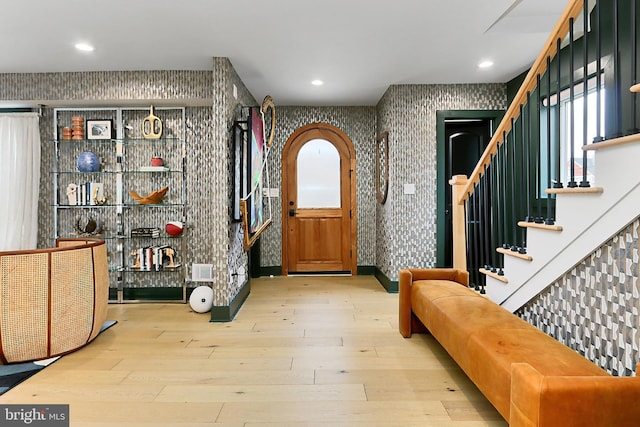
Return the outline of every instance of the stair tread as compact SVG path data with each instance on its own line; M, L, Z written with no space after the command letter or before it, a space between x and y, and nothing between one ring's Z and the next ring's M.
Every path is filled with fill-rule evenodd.
M581 148L585 151L588 151L601 149L609 147L627 144L636 142L640 142L640 134L634 134L616 138L614 138L595 143L585 145Z
M508 279L504 276L499 275L496 273L494 273L489 270L480 267L479 272L481 273L491 277L504 283L508 283Z
M562 231L564 227L557 225L550 225L537 223L533 222L519 221L517 226L529 228L534 228L547 230L554 231Z
M509 249L499 248L495 250L499 253L510 256L514 257L528 261L532 261L533 259L534 258L530 255L526 254L522 254L518 252L513 251Z
M550 188L546 189L546 194L602 194L604 191L603 187L576 187L574 188Z

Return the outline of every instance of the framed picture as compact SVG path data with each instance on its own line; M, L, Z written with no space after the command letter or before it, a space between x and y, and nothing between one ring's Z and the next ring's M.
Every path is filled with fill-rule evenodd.
M113 131L113 124L112 120L86 120L86 128L87 130L86 135L87 139L112 139Z
M388 132L384 132L377 137L376 148L376 181L377 199L380 204L384 204L386 202L389 182L389 151Z
M247 122L236 121L234 125L232 141L233 169L234 183L233 194L232 221L236 222L240 222L242 218L240 207L240 201L247 193L247 185L244 179L247 175L247 167L246 162L248 150L248 133L246 128Z
M250 111L248 126L249 137L248 140L248 146L249 150L247 159L248 163L247 183L249 192L245 193L248 197L248 216L249 232L252 234L258 231L263 225L265 217L264 213L263 194L262 190L263 182L262 178L264 154L265 149L264 144L264 125L263 118L258 108L253 107Z
M263 191L265 161L268 147L265 140L264 131L264 121L263 114L258 107L249 107L246 121L240 122L242 131L237 134L235 152L235 156L241 159L239 163L239 173L234 176L241 181L237 186L241 188L241 196L239 206L241 219L244 231L244 250L248 251L261 235L272 223L270 197L266 196L267 204L264 200ZM233 213L235 219L236 209L234 205Z

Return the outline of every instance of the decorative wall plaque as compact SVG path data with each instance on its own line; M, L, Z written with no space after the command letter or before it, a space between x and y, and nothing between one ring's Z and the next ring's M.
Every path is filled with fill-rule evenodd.
M389 153L388 132L384 132L377 138L376 149L376 181L377 199L379 203L383 204L386 202L388 190L389 172Z

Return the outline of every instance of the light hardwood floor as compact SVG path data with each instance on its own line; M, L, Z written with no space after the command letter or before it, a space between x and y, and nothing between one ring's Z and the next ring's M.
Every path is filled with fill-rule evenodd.
M293 277L261 278L253 281L251 294L233 321L229 323L210 323L208 314L195 314L187 304L138 304L110 305L108 318L119 322L85 348L66 356L0 397L2 403L70 403L71 426L175 426L282 427L369 426L396 427L431 426L454 427L507 426L505 422L434 339L427 335L415 335L410 339L401 338L397 326L398 295L387 293L372 276L352 277Z

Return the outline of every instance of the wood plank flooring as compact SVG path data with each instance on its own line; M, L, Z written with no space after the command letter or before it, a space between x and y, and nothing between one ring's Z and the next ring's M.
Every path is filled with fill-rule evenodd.
M410 339L403 339L398 332L397 295L387 293L372 276L351 277L291 277L261 278L253 281L250 295L233 322L210 323L208 314L193 313L188 304L127 304L110 306L108 318L119 322L85 348L66 356L0 397L1 403L70 403L71 426L279 427L374 426L503 427L507 424L434 339L427 335L415 335Z

